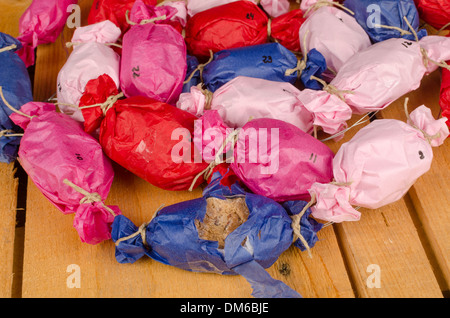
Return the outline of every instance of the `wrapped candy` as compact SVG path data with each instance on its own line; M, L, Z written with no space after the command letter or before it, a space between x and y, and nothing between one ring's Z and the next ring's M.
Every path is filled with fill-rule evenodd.
M80 110L76 107L88 81L96 78L103 74L108 74L114 81L118 88L120 84L119 79L120 57L111 46L117 41L121 34L120 29L112 22L107 20L98 23L77 28L74 33L71 44L74 48L68 59L59 72L57 79L57 99L60 110L78 121L84 120Z
M71 5L77 4L78 0L33 0L30 5L22 15L19 21L19 30L20 34L17 39L22 43L22 48L17 52L24 62L27 68L35 63L35 55L34 51L37 46L41 44L53 43L58 37L63 30L67 19L71 12L69 9Z
M292 34L296 34L304 20L298 8L295 12L289 12L276 18L269 19L264 11L251 1L238 1L214 7L196 14L187 21L185 38L189 54L193 55L200 59L205 59L210 56L210 49L214 53L224 50L267 43L269 38L282 41L284 46L292 50L297 51L300 49L297 37L290 38Z
M435 120L432 115L430 109L422 105L413 111L408 117L407 123L392 119L382 119L373 121L367 126L358 131L350 141L343 144L332 161L334 182L329 184L315 183L309 190L316 204L312 208L312 214L315 218L334 222L355 221L360 219L360 213L353 206L376 209L401 199L418 178L429 170L433 156L432 147L436 147L442 144L449 134L449 130L445 122L446 118Z
M343 65L336 76L325 89L340 96L352 108L354 113L362 114L383 109L405 94L418 88L423 77L441 67L449 68L444 61L450 60L450 38L438 36L425 36L419 41L410 41L399 38L393 38L377 43L366 49L357 53Z
M225 275L241 275L251 284L253 297L276 298L300 298L299 294L282 282L272 278L266 271L292 243L304 250L307 244L310 249L317 240L317 233L323 226L310 217L310 210L304 201L290 201L281 205L270 199L244 191L237 183L227 186L221 184L222 174L215 172L211 182L204 190L201 198L175 204L161 209L151 221L138 228L126 217L120 216L116 218L113 227L113 239L116 246L115 259L120 263L133 263L145 255L159 262L180 268L187 271L213 273Z
M251 2L255 4L259 4L269 16L273 17L277 17L288 12L290 7L290 4L288 0L245 0ZM209 1L201 0L188 0L186 5L188 14L191 17L196 14L200 12L205 11L212 8L230 3L237 1L238 0L207 0Z
M427 35L427 31L423 29L419 31L419 15L413 0L345 0L344 5L355 13L354 17L367 33L374 43L382 41L391 38L402 38L410 40L415 40L415 36L411 31L405 20L405 17L414 29L419 39Z
M201 118L201 128L200 136L196 135L194 141L196 148L201 151L202 156L205 161L210 163L208 167L196 177L204 176L207 180L213 166L223 162L229 163L232 170L239 178L253 193L265 196L279 202L291 200L310 200L308 190L314 182L330 182L332 178L332 168L331 164L334 154L325 144L291 124L277 119L266 118L252 119L241 128L235 130L227 126L219 115L217 110L207 110Z
M339 115L345 114L343 122L350 119L352 111L345 103L343 107L339 108L339 101L335 101L324 107L316 107L306 97L305 91L300 91L290 83L278 82L243 76L238 76L218 89L213 94L198 87L192 87L190 93L182 93L176 106L197 116L202 116L205 110L217 110L226 125L232 128L242 128L250 119L263 118L271 118L281 120L292 124L308 134L313 132L315 123L328 133L332 134L337 133L346 127L340 125L335 128L336 110L340 110Z
M82 125L64 114L55 111L55 105L41 102L29 102L21 107L20 111L16 111L10 117L17 125L24 129L24 134L21 140L18 156L18 160L27 174L44 196L58 209L65 214L75 214L73 225L77 231L82 242L96 244L111 238L111 225L115 217L121 213L117 206L107 206L102 202L106 199L113 181L114 173L110 160L103 153L102 148L96 139L84 132Z
M197 13L205 11L215 7L219 6L238 1L242 1L240 0L206 0L208 1L202 0L188 0L186 5L187 11L188 16L191 17L197 14ZM249 1L256 4L256 0L247 0Z
M136 1L110 0L95 0L92 5L91 9L88 16L88 24L93 24L107 20L113 22L116 26L120 28L123 35L130 27L127 21L126 16L126 12L131 10L135 2ZM157 5L157 0L142 0L145 4L150 5Z
M87 83L85 92L80 101L80 106L85 120L84 125L87 132L91 133L99 129L99 141L106 155L121 166L155 186L167 190L187 190L191 185L195 176L207 166L195 152L191 139L193 133L196 117L171 105L143 96L138 96L122 99L111 78L107 75L103 75ZM199 179L196 185L200 184L203 180Z
M213 92L225 84L238 76L243 76L266 79L271 81L295 83L302 73L305 72L305 84L316 87L314 81L309 81L313 74L320 77L323 70L326 66L322 56L316 51L310 53L305 61L298 60L294 54L278 43L267 43L264 44L220 51L211 56L210 61L201 65L200 72L201 70L200 78L206 89Z
M419 12L420 18L430 25L437 29L446 28L450 25L447 24L450 22L450 2L443 0L415 0L416 5Z
M332 5L339 5L335 2L319 1L307 1L302 4L306 19L300 28L299 35L301 50L304 54L314 48L324 56L328 70L324 72L323 77L329 82L346 62L356 53L367 48L371 45L370 39L366 32L353 17L353 12L349 12L345 10L346 8L341 6L337 8ZM318 7L317 3L321 4Z
M120 79L122 92L128 97L140 95L156 99L160 101L174 105L183 89L183 83L186 77L187 64L186 59L187 54L184 40L181 34L173 27L163 23L178 12L175 8L167 6L148 7L141 1L136 1L130 15L131 23L135 23L125 34L123 38Z
M31 81L27 70L23 62L15 52L21 48L21 42L7 34L0 32L0 63L2 66L0 69L0 85L3 98L0 101L0 162L10 163L16 159L21 137L21 129L11 121L9 117L15 109L19 109L24 104L33 100ZM7 100L6 104L3 100Z

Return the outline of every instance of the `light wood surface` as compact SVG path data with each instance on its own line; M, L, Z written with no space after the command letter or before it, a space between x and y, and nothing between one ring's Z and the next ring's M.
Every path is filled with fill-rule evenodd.
M449 142L434 150L434 160L430 171L419 180L402 200L376 210L362 210L361 221L329 226L319 232L319 241L312 250L313 258L293 247L289 248L268 271L276 279L281 280L307 298L443 297L449 293L449 229ZM0 251L8 261L0 266L0 297L93 297L134 297L179 298L217 297L222 298L251 297L251 287L243 277L188 272L144 258L133 264L117 264L114 255L114 244L110 241L94 246L81 243L72 225L73 216L62 214L49 203L29 179L27 188L25 227L17 233L25 235L14 249L16 196L18 181L14 178L13 165L1 165L0 176L4 191L0 197L1 238ZM161 204L167 205L201 196L200 188L193 192L169 192L156 188L115 164L116 177L106 203L120 206L123 213L138 225L147 221ZM63 33L54 43L38 46L34 82L34 99L43 102L55 93L57 75L68 56L63 44L70 40L73 30L66 27ZM439 115L438 95L441 75L438 70L424 79L421 88L410 94L410 111L423 103L431 108L435 116ZM16 35L18 19L29 1L0 1L1 14L0 31ZM405 120L402 98L377 116ZM358 126L347 133L343 140L337 143L330 141L326 144L336 153L342 143L349 140L362 126ZM380 288L371 288L369 282L374 266L380 269ZM82 25L84 25L93 0L81 0ZM81 286L70 288L71 275L78 270ZM13 263L21 273L19 281L13 284ZM356 115L350 123L357 121ZM299 6L293 3L292 8Z

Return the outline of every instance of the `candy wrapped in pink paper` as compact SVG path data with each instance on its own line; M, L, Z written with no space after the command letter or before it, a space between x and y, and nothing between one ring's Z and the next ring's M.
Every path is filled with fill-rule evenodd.
M330 83L331 91L341 96L352 109L354 113L362 114L383 109L405 94L419 87L424 76L436 70L440 66L448 68L444 61L450 60L450 38L438 36L425 36L419 41L410 41L398 38L392 38L375 44L370 47L355 54L343 65L336 76Z
M184 80L186 76L187 67L186 56L186 45L180 32L170 25L166 24L178 11L172 6L147 6L141 1L136 1L130 14L130 22L133 24L123 37L123 43L120 80L123 93L128 97L140 95L156 99L160 101L174 105L182 91Z
M434 119L429 108L421 106L410 113L407 123L392 119L382 119L376 120L360 130L350 141L343 144L333 159L333 170L334 182L329 184L315 183L309 191L316 203L312 208L312 215L318 219L335 222L356 221L360 219L360 213L353 206L357 206L372 209L376 209L401 199L418 178L428 171L432 162L433 154L432 148L441 145L449 134L449 130L445 122L447 118Z
M55 105L41 102L29 102L21 107L20 112L11 114L10 118L25 131L21 141L18 160L32 181L48 200L64 214L70 214L75 213L73 224L79 235L82 242L94 244L110 239L111 225L115 216L121 213L117 206L107 206L102 202L107 198L114 176L114 172L110 161L103 153L102 148L96 139L84 132L82 124L63 114L55 111Z
M68 59L59 72L57 79L57 99L60 110L78 121L83 122L84 120L80 110L76 107L85 89L87 82L104 74L109 75L114 81L118 88L120 84L119 79L120 57L113 47L121 34L120 28L110 21L106 20L98 23L77 28L74 33L70 45L74 47Z
M34 0L22 15L19 21L19 35L18 39L22 44L22 49L17 52L27 67L33 65L35 62L35 55L34 51L37 46L41 44L53 43L58 37L63 30L67 19L72 12L71 9L71 5L78 4L77 0Z
M324 99L318 97L319 93L313 90L305 90L301 91L291 84L286 82L276 82L264 79L242 76L238 76L221 87L213 93L196 86L191 88L191 92L181 94L176 106L199 117L208 109L217 110L226 125L232 128L242 128L250 119L269 118L281 120L291 124L309 134L313 132L315 126L320 126L325 133L335 134L346 128L346 121L351 118L352 111L345 103L335 96L323 92Z
M240 128L235 130L229 127L224 123L217 110L207 110L200 119L201 133L194 136L194 143L199 150L201 149L203 159L211 164L205 172L207 180L209 170L216 165L223 162L229 162L231 168L243 183L253 192L273 199L279 202L291 200L309 200L310 196L308 190L315 182L326 183L332 181L332 168L331 164L334 154L326 145L293 125L277 119L265 118L253 119ZM225 159L221 157L226 153Z
M366 32L358 23L352 15L352 14L340 8L332 6L333 1L319 1L319 3L330 3L329 6L322 6L316 7L317 1L306 1L305 5L303 2L301 8L307 17L305 21L300 28L299 35L302 53L314 48L320 52L325 58L328 69L323 75L326 80L330 81L340 69L346 61L356 53L370 46L371 42L369 37Z

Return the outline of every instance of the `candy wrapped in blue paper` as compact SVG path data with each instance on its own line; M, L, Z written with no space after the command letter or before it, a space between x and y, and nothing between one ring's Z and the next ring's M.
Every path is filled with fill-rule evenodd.
M366 32L367 32L373 43L380 42L392 38L402 38L413 41L416 40L414 33L411 30L411 26L417 34L419 40L423 37L427 35L426 29L418 30L420 21L417 9L413 0L346 0L343 5L354 12L354 17Z
M214 92L220 87L238 76L244 76L294 84L300 76L299 71L301 61L297 59L296 55L277 42L243 47L219 51L213 55L213 60L205 65L203 72L203 84L209 91ZM301 74L305 74L303 78L308 80L308 85L319 85L310 80L311 75L319 77L326 68L326 62L322 55L317 51L311 53Z
M298 293L282 282L272 278L266 271L293 242L294 235L290 213L299 213L307 202L287 202L282 205L266 197L246 192L237 182L230 185L224 185L221 181L222 175L218 172L214 172L211 181L205 189L201 198L175 204L161 209L149 224L145 224L139 228L122 215L116 217L112 227L112 238L116 245L116 258L119 263L132 263L146 255L157 261L189 271L215 273L226 275L241 275L252 285L254 297L275 298L287 298L302 297ZM225 200L244 197L249 212L247 220L230 233L225 239L224 247L220 249L217 241L200 239L196 221L203 222L207 209L207 200L210 198ZM317 232L323 227L309 216L310 210L301 217L301 232L311 248L317 240ZM294 244L304 250L302 243L297 239Z
M15 52L22 47L20 42L12 36L0 32L0 83L1 89L4 99L0 97L0 137L0 162L10 163L16 159L21 137L15 135L21 132L21 129L13 123L9 117L14 112L7 105L11 106L15 109L20 109L21 106L33 100L30 77L24 63Z

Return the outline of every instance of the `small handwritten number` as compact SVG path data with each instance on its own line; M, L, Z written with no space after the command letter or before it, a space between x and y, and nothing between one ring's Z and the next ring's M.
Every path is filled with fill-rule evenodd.
M402 45L407 48L412 45L412 42L407 41L403 41L405 42L402 42Z
M423 160L425 157L422 151L419 151L419 155L421 160Z
M272 57L270 56L263 56L263 63L272 63Z
M252 13L247 13L246 18L249 19L253 20L254 18L254 14Z
M139 66L135 67L132 68L133 78L139 77L140 75L138 72L140 71Z
M81 161L82 159L83 161L83 159L80 154L77 153L75 154L77 159Z
M317 154L311 153L311 155L309 159L310 162L314 157L313 163L315 163L317 158Z

